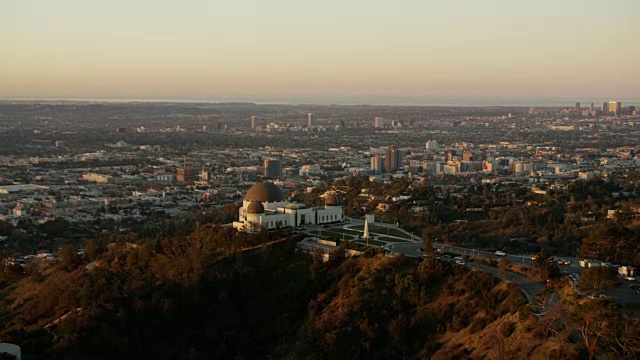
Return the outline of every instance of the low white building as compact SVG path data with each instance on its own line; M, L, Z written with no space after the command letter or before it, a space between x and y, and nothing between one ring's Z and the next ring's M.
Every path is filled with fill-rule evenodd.
M14 357L18 360L22 360L21 354L21 350L20 346L14 344L8 343L4 343L0 341L0 355L5 354L6 354L10 355Z
M309 207L302 203L288 202L280 188L274 184L269 182L257 183L249 189L243 201L243 205L239 210L239 220L233 223L233 227L240 231L257 231L263 226L267 229L273 229L281 227L292 227L321 224L344 222L344 216L340 200L336 194L328 194L325 198L325 205L321 207Z

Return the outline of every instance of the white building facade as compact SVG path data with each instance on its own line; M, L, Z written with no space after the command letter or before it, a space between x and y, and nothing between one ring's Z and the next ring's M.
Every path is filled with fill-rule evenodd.
M344 221L344 215L340 201L337 195L333 194L326 195L324 207L309 207L304 204L295 202L291 203L287 201L281 189L272 183L264 182L255 185L248 191L243 201L243 205L239 210L239 220L233 223L233 227L240 231L257 231L261 228L271 229L309 225L336 223Z

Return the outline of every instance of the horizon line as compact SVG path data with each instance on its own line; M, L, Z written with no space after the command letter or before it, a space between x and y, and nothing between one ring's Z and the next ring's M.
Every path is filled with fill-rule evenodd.
M248 98L233 98L216 99L186 98L179 99L165 98L111 98L51 97L0 97L0 102L76 102L99 103L171 103L194 104L219 104L242 103L258 105L277 105L300 106L304 105L321 106L381 106L436 107L528 107L532 106L543 107L573 107L576 103L587 104L591 103L600 104L604 102L617 101L622 102L625 106L640 104L640 100L634 99L595 100L589 97L511 97L499 96L487 97L465 96L454 96L443 95L439 96L405 97L357 96L346 96L340 100L329 97L318 97L318 101L309 101L308 96L300 96L306 100L294 97L277 97L270 99ZM441 100L448 100L454 103L444 102ZM365 100L359 102L355 99Z

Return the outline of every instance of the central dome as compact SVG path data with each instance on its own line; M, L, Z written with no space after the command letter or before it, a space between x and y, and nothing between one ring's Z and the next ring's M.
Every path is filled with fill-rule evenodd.
M247 201L272 202L281 202L286 200L284 194L280 188L272 183L266 182L256 184L249 189L246 195L244 200Z
M326 196L325 201L325 205L328 206L340 206L341 203L340 200L337 195L334 194L330 194Z

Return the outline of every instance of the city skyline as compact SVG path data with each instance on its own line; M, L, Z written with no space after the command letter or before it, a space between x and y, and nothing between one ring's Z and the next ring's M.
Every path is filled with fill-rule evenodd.
M222 5L193 0L182 4L142 1L131 4L116 0L107 4L89 4L75 0L53 2L29 1L0 4L0 40L4 51L0 63L0 99L174 100L187 101L254 101L258 102L426 105L484 104L491 105L556 105L560 98L565 105L613 100L638 104L640 71L635 65L640 57L640 48L632 46L640 27L634 20L640 5L632 1L619 1L603 10L601 1L538 2L526 5L500 0L484 2L461 1L454 5L408 1L401 4L375 4L353 1L346 4L331 2L304 5L286 0L261 4L255 1L241 1ZM603 49L601 44L610 44L611 48Z

